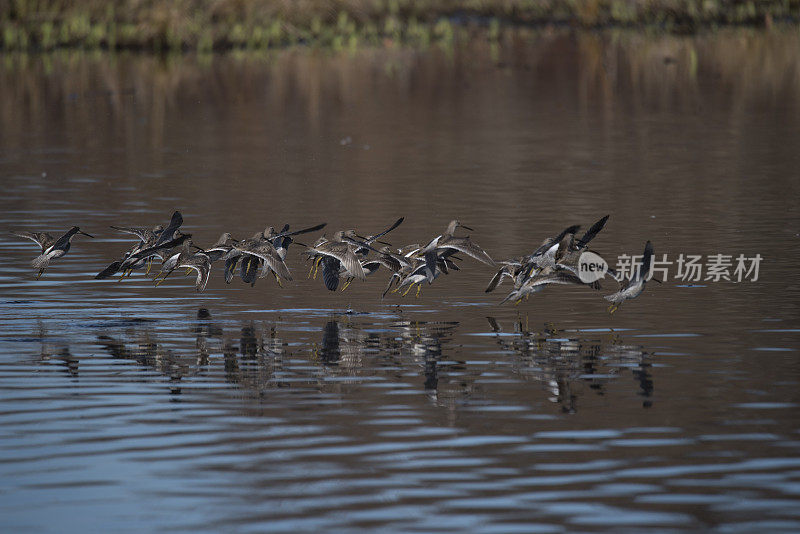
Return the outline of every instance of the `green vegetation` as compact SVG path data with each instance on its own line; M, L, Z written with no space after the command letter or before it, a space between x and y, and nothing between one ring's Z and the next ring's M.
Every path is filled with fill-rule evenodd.
M497 39L505 27L518 26L566 25L581 28L646 26L673 32L693 32L700 28L724 25L770 25L774 22L800 20L800 0L272 0L260 2L249 0L126 0L115 2L104 0L4 0L0 5L0 47L5 50L47 50L58 48L180 50L270 49L301 43L343 49L365 45L385 45L400 43L423 46L433 42L446 42L461 34L480 29L490 39Z

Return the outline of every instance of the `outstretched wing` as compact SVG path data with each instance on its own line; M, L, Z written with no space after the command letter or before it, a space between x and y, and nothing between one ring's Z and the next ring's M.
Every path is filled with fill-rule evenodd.
M43 252L55 243L55 239L48 233L38 233L23 231L11 231L10 234L19 237L30 240L36 243L41 247L41 251Z
M576 247L580 249L585 247L604 227L610 215L606 215L591 226L587 232L576 242Z
M238 250L257 257L264 261L267 265L281 277L288 280L292 280L291 274L287 266L278 253L274 246L267 241L256 244L245 244L236 247Z
M151 230L145 228L131 227L124 227L111 225L110 228L117 230L121 232L135 235L142 241L147 241L153 234Z
M469 256L490 266L495 266L496 262L479 246L467 237L461 238L454 238L448 239L444 244L440 244L440 248L450 248L468 255Z
M326 257L331 257L339 261L350 274L360 280L366 280L366 274L360 262L349 245L345 243L339 243L327 242L319 247L311 250Z
M195 254L186 261L179 263L178 268L191 268L197 272L197 277L195 285L198 292L203 291L207 284L210 275L211 263L208 257L203 254Z
M169 224L162 232L159 236L155 243L154 247L157 247L173 239L175 231L182 225L183 221L182 216L180 212L176 210L172 215L171 220Z
M95 279L104 279L109 277L113 275L119 271L123 261L118 260L113 262L103 270L95 276Z
M399 226L404 220L404 217L400 217L398 220L393 223L390 227L383 231L373 236L370 236L367 242L370 243L376 240L380 237L388 233Z
M237 255L229 257L225 260L225 272L224 270L226 284L230 284L234 276L235 270L240 259L242 255Z
M325 255L322 259L322 264L323 268L322 275L324 283L327 289L334 292L337 288L339 283L340 261L333 257Z
M499 286L501 282L505 272L508 266L504 266L498 270L489 283L485 291L487 293L491 292Z
M645 247L644 251L641 265L637 273L637 279L642 280L646 279L650 272L652 262L652 258L654 251L653 247L650 241L648 240Z

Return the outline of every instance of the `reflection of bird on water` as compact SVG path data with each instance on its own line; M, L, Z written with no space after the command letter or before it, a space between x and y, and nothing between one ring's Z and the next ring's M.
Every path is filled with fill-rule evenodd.
M76 234L84 235L88 237L92 236L80 230L79 226L74 226L57 239L45 232L38 233L23 231L14 231L10 232L12 235L30 240L38 244L41 249L41 254L32 260L31 266L38 270L37 280L41 277L49 265L50 261L61 257L67 254L71 247L71 241Z
M335 320L330 320L324 325L321 344L316 351L316 355L324 365L337 365L341 355L339 335L339 323Z
M464 362L452 359L452 351L444 348L451 342L460 322L432 322L401 320L393 324L393 330L399 329L400 351L401 355L410 357L415 364L421 368L424 390L431 401L438 405L444 405L452 407L472 394L474 380L477 379L477 374L470 373Z
M197 313L197 321L195 325L194 332L196 339L195 345L198 353L197 358L197 364L200 366L209 364L210 349L209 348L209 339L213 338L222 339L223 332L221 327L212 322L211 314L207 308L200 308Z
M102 346L113 358L128 360L132 360L143 366L151 368L175 380L179 379L190 374L190 368L188 363L183 361L171 350L166 348L154 339L151 332L146 330L140 331L133 332L131 341L116 338L103 334L97 337L98 344Z
M58 342L53 342L49 340L46 328L44 323L40 321L35 336L40 341L41 345L39 357L39 361L43 363L54 359L58 360L64 364L66 373L73 378L79 377L79 359L72 354L68 345Z
M619 338L589 338L579 333L573 334L547 326L541 333L530 332L520 319L514 324L513 335L505 334L497 321L489 316L490 329L497 334L497 343L505 351L511 352L519 359L512 364L518 375L544 383L550 394L549 400L560 405L565 413L574 413L577 409L577 401L581 395L579 385L587 385L589 389L601 395L605 392L607 381L619 375L620 369L636 365L643 366L645 354L641 347L623 344ZM648 385L640 379L643 394L648 396L647 387L652 391L652 381Z
M259 392L276 387L281 387L285 384L280 379L276 379L276 375L286 373L282 369L286 343L278 337L275 326L270 327L267 334L263 324L255 322L250 322L242 325L239 331L239 347L227 338L222 345L226 381L244 386Z
M342 322L335 318L331 318L325 324L322 331L322 338L320 344L312 343L312 357L327 367L336 368L338 373L347 373L353 375L358 375L365 371L365 352L368 346L374 342L359 324L346 320Z

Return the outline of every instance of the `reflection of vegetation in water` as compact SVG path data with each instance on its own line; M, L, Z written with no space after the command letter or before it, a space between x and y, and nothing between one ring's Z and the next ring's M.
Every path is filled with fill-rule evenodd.
M587 33L573 37L560 33L539 33L528 41L497 44L475 42L446 51L436 50L423 54L407 49L360 50L352 53L334 54L308 50L233 54L225 56L145 56L63 52L45 55L5 54L0 65L0 126L4 133L4 149L13 149L16 141L40 134L50 139L64 130L64 144L79 149L108 141L113 149L136 150L145 138L154 149L163 146L166 120L187 102L254 102L252 113L271 107L268 118L300 101L311 126L318 124L322 114L333 106L354 107L377 99L374 95L392 93L404 98L415 98L420 106L433 106L444 87L456 92L461 80L471 83L471 95L479 95L489 107L497 98L495 86L485 87L478 82L494 69L518 66L517 76L553 76L553 58L559 58L560 69L576 68L581 107L613 111L615 106L696 108L705 81L726 89L725 96L734 110L780 101L795 107L800 100L800 35L796 32L764 32L740 30L699 37L651 36L625 32ZM219 114L214 121L237 121L242 119ZM108 136L95 135L99 128L107 128Z
M509 25L567 24L582 27L646 25L672 31L693 31L702 26L732 24L771 25L774 20L796 19L800 14L800 1L722 0L589 0L583 1L477 0L339 0L332 2L319 0L256 2L243 2L236 0L203 0L160 2L109 2L98 0L11 0L0 4L0 45L6 50L52 49L58 47L147 49L157 51L169 50L266 49L301 43L310 43L339 49L391 44L397 42L425 46L432 42L448 43L461 34L464 38L478 27L485 28L485 38L494 39Z

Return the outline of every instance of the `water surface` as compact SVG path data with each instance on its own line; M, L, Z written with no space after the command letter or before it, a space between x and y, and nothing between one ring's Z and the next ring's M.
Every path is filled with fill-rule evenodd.
M800 58L797 33L741 31L688 37L547 33L503 43L428 50L382 49L340 54L298 48L265 56L7 55L1 67L0 227L57 233L76 223L97 238L76 238L72 250L38 281L29 265L36 248L6 235L0 236L0 400L0 526L13 532L116 531L466 531L499 532L800 530L800 394L800 287L797 279ZM758 281L687 281L670 276L609 317L603 296L614 289L550 288L518 306L497 305L504 292L484 294L493 269L471 261L414 296L379 298L387 279L383 272L334 294L310 279L299 246L288 251L296 281L281 289L272 280L227 285L216 270L205 293L195 293L192 277L174 276L157 289L140 273L121 283L92 277L130 244L107 226L165 224L173 209L180 209L197 244L210 244L225 230L243 238L268 226L317 224L374 232L405 216L390 240L396 244L428 241L454 217L475 228L472 237L498 259L524 254L569 224L589 224L608 212L611 220L592 246L612 262L621 254L640 254L646 239L672 262L681 254L763 256Z

